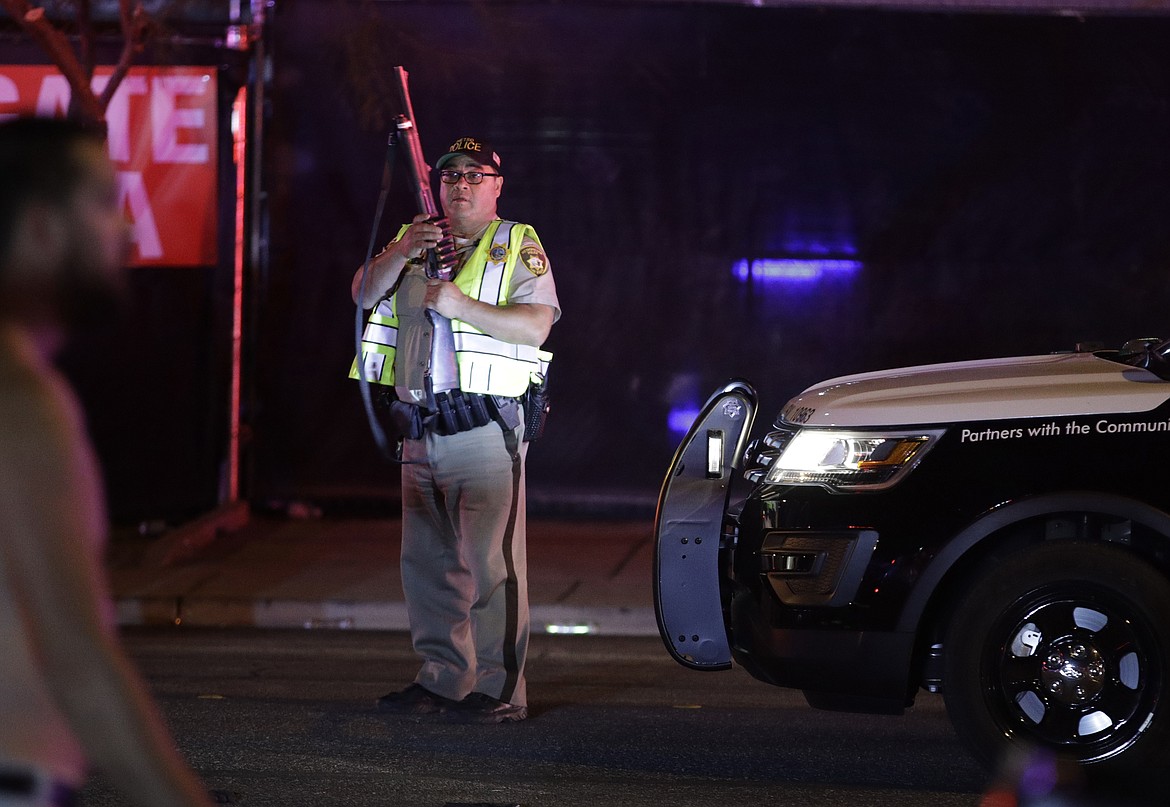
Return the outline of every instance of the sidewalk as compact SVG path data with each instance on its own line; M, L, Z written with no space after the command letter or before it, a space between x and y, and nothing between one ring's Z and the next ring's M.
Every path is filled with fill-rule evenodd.
M334 628L406 631L408 625L398 566L401 522L396 518L295 518L249 515L243 507L225 517L184 526L150 539L133 534L117 535L112 543L108 566L120 624L237 627ZM657 635L651 586L653 543L653 518L617 520L566 518L530 518L528 522L529 589L533 632L568 632L634 636Z

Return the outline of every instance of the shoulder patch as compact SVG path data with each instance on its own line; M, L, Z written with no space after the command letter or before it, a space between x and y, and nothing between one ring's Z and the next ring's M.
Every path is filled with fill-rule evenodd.
M536 276L540 276L548 272L549 268L546 255L540 247L532 245L525 245L520 252L520 257L523 264L528 271Z

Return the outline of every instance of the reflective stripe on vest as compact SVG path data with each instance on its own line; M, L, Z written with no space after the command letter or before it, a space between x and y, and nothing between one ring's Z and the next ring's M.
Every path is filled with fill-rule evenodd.
M393 365L397 342L398 323L393 307L393 298L388 298L380 301L371 313L362 338L362 352L361 356L365 377L369 382L392 386L394 382ZM356 356L350 368L349 377L358 379L357 362Z
M498 340L459 320L452 320L461 389L466 392L517 397L523 394L531 381L543 379L552 354L533 346L519 345ZM529 234L539 244L539 238L529 225L497 221L492 224L454 281L465 294L487 304L506 305L508 289L525 235ZM398 322L394 309L394 297L379 302L370 316L362 342L362 362L366 378L373 383L393 385ZM356 358L350 370L350 378L358 378Z

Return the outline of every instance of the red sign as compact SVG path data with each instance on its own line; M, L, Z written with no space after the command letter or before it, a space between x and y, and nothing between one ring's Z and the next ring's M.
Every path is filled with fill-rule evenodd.
M119 85L106 111L109 153L118 170L120 200L133 232L133 266L200 266L216 264L217 85L214 67L133 67ZM0 66L0 120L17 114L64 115L71 93L66 79L52 66ZM92 81L96 93L108 84L111 68L98 68Z

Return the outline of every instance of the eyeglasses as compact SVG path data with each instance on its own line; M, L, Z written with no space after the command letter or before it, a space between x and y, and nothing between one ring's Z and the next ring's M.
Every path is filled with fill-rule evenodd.
M450 185L457 184L461 178L465 179L471 185L477 185L481 183L486 176L498 177L502 174L479 171L472 171L462 172L451 170L442 170L437 173L442 183Z

